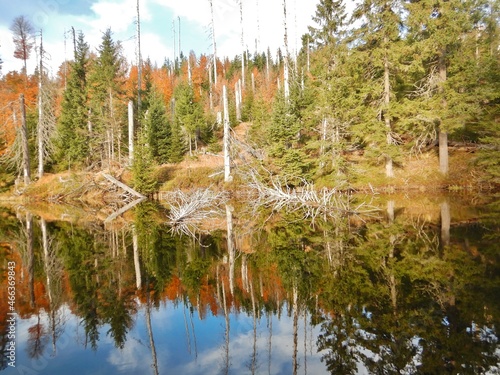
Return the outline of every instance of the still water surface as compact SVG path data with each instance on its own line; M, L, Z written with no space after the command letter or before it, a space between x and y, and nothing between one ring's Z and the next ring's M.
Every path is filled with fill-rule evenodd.
M2 276L0 327L3 353L8 345L7 264L16 263L16 368L9 366L9 358L2 356L1 372L7 374L393 374L495 374L500 372L500 349L497 330L500 313L500 208L496 200L465 196L430 197L376 197L370 203L380 210L368 216L334 215L304 219L304 211L250 211L236 205L220 209L221 215L202 229L190 228L197 236L175 234L166 223L166 210L160 205L142 204L122 218L106 224L99 220L83 220L75 209L58 207L42 213L22 207L15 209L0 209L0 236Z

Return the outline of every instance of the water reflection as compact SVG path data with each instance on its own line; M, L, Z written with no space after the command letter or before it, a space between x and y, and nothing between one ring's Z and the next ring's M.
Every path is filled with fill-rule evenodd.
M494 373L500 366L497 332L500 302L499 255L499 209L493 205L469 206L455 197L415 202L393 197L379 200L380 219L333 216L307 221L299 211L248 215L243 206L225 204L211 230L200 231L191 236L174 234L166 224L166 209L149 202L138 203L129 219L117 222L51 220L49 215L36 215L21 207L15 214L2 208L0 229L2 266L15 260L17 276L17 369L10 368L2 357L1 368L6 373L64 374L69 373L172 374L255 374L472 373ZM0 325L2 348L7 346L6 277L2 277L2 296Z

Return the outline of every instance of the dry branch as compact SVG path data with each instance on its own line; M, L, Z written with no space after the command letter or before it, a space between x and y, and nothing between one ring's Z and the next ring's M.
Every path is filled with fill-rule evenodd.
M220 205L227 201L227 194L220 192L215 192L209 189L203 189L189 193L185 193L179 190L167 194L166 199L170 209L168 216L168 223L174 232L187 234L193 236L201 222L205 220L221 214Z
M262 182L262 179L255 170L250 170L247 175L250 180L248 187L257 192L258 196L254 201L254 206L262 206L269 207L276 211L287 209L288 211L303 210L305 217L314 218L320 215L325 215L333 217L340 215L359 214L368 215L379 211L377 208L370 206L363 202L356 206L352 206L352 198L351 194L335 189L326 189L316 190L313 184L312 184L303 179L300 188L291 187L287 184L285 179L270 175L267 183Z

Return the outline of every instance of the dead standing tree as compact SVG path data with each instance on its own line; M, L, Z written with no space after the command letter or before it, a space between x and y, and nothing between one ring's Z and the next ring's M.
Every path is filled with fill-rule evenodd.
M25 16L22 15L15 18L12 23L10 29L13 33L13 41L15 46L14 55L15 58L22 59L24 63L24 73L27 77L27 60L29 59L31 51L34 45L33 34L34 36L34 29L31 23Z

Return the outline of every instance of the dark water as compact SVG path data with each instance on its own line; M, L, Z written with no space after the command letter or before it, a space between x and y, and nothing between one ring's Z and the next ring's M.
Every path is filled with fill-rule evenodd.
M465 196L429 197L376 197L370 203L380 210L369 215L322 215L304 219L304 210L252 211L233 203L234 208L221 207L221 215L200 228L190 227L195 236L174 234L166 222L167 209L150 203L142 204L122 218L106 224L98 220L81 220L82 214L56 207L41 214L19 206L16 210L0 208L1 302L0 326L3 352L9 351L10 317L15 316L15 369L7 356L2 356L1 371L6 374L393 374L497 374L500 370L500 349L497 330L500 314L500 206L496 200ZM9 305L9 266L15 263L16 299ZM11 305L16 315L9 315Z

